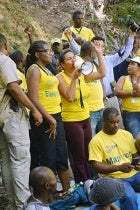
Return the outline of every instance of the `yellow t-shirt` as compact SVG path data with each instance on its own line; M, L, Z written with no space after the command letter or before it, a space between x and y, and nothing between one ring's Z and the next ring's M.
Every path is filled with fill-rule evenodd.
M89 105L89 110L92 112L97 111L103 108L104 108L103 97L103 90L102 85L100 81L101 80L96 80L92 81L86 81L86 83L89 89L89 98L88 96L87 101ZM93 70L93 71L97 71L95 64Z
M132 154L135 154L137 151L135 145L134 140L131 134L127 131L119 129L117 133L113 135L109 135L101 131L95 135L92 139L89 144L89 159L90 161L93 160L101 162L105 164L114 165L120 165L127 162L131 163L132 159ZM101 174L104 176L108 176L114 178L128 178L136 174L137 172L136 170L132 169L130 172L126 173L119 171L106 174Z
M99 110L103 108L104 108L103 97L103 90L102 85L100 81L101 80L87 81L85 80L88 90L89 94L89 97L87 98L87 102L89 106L89 110L90 112L94 112ZM84 63L84 61L80 56L76 56L76 60L83 61ZM97 69L95 65L93 63L93 71L97 71Z
M39 92L38 99L43 106L47 111L49 114L53 114L60 113L61 111L61 105L60 107L61 100L60 95L58 90L58 86L59 82L56 76L52 75L49 75L41 69L38 65L34 64L28 69L32 69L33 66L36 66L40 71L41 75L39 83Z
M27 87L25 76L22 72L19 72L21 71L17 69L18 74L20 77L22 81L21 85L20 85L22 89L23 89L26 93Z
M75 37L81 37L86 41L91 41L91 40L95 35L92 30L88 28L83 26L80 28L74 28L74 26L71 26L70 28L72 32L77 36ZM67 41L68 41L67 37L65 35L63 31L62 38L60 39Z
M122 101L122 109L126 111L133 112L140 112L140 97L126 97L128 98L123 98ZM131 92L133 90L132 85L130 78L130 76L126 76L125 79L123 86L123 90L125 91L129 91Z
M136 54L135 55L135 56L139 56L140 58L140 48L139 48Z
M88 96L88 92L87 87L85 83L84 78L82 75L80 78L80 87L78 83L77 85L76 83L76 93L75 98L73 102L70 102L66 100L62 97L61 96L62 104L62 118L64 122L70 122L77 121L81 121L86 119L89 118L89 108L86 100ZM59 73L62 75L67 85L70 86L71 82L71 81L66 75L64 72ZM82 99L84 104L84 108L81 107L80 100L80 88L81 88L82 95Z

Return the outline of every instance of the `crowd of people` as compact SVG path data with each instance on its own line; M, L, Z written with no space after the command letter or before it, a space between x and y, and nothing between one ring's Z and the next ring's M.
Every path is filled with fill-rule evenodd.
M23 54L18 48L8 53L8 46L6 37L0 33L0 159L3 181L8 197L8 209L13 210L56 209L64 209L64 204L68 203L67 208L78 203L81 198L83 202L89 202L92 200L94 204L90 209L118 210L118 207L111 203L119 199L122 210L138 210L138 205L136 192L140 192L140 163L132 164L132 158L139 157L140 149L140 59L139 55L135 53L133 57L130 56L134 47L134 40L137 33L129 28L129 34L123 46L123 52L119 50L111 55L105 55L105 39L94 34L91 29L83 26L83 13L80 11L75 11L72 16L73 25L65 29L61 38L54 37L50 43L43 40L34 40L32 27L26 27L24 31L28 35L30 44L26 58L24 58ZM56 194L56 176L57 174L61 182L63 195L67 193L70 188L69 162L72 169L74 180L76 184L90 180L96 179L89 188L89 195L86 194L84 187L79 188L78 192L63 201L53 201L52 195ZM120 78L116 78L114 73L124 61L128 63L127 71L122 70ZM29 189L29 185L33 187L33 191Z

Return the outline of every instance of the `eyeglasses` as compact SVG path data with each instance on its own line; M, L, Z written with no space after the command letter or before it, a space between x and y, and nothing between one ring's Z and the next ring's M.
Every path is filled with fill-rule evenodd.
M49 52L49 49L41 49L43 50L38 50L38 52Z

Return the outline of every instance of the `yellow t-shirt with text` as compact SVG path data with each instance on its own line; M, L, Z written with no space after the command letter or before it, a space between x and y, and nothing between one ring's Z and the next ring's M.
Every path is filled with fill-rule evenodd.
M140 112L140 97L136 97L130 96L131 97L127 97L122 99L122 110L128 111L131 112ZM125 79L123 86L123 90L126 91L132 92L131 91L133 90L132 83L130 77L131 76L126 76Z
M89 118L89 109L87 101L88 94L89 95L87 87L84 80L84 76L81 76L79 77L80 81L80 86L77 82L76 86L76 90L75 97L73 102L70 102L65 99L62 97L61 96L62 106L62 118L64 122L70 122L77 121L81 121L86 119ZM66 75L64 72L59 73L61 74L65 81L68 86L70 86L71 82L71 81ZM83 103L84 105L84 107L81 107L80 98L80 88L81 90Z
M39 90L38 99L39 101L43 106L49 114L56 114L61 112L61 108L60 104L61 102L61 98L58 90L58 86L59 82L57 77L53 75L50 75L43 71L38 65L34 64L28 69L31 69L32 71L32 67L35 66L38 68L39 68L41 75L39 82Z
M92 139L89 144L89 161L93 161L92 160L101 162L105 164L112 165L120 165L127 162L131 163L133 154L137 153L134 140L131 134L127 131L119 129L117 133L113 135L109 135L101 131L95 135ZM128 178L136 174L138 172L134 169L133 168L130 172L126 173L119 171L106 174L101 174L104 176L108 176L114 178Z

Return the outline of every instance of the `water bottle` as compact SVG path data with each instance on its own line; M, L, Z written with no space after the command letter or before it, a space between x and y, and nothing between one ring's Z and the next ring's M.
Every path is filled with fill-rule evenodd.
M73 193L78 187L83 185L83 182L79 182L81 183L74 184L73 186L69 188L68 193L69 194Z

